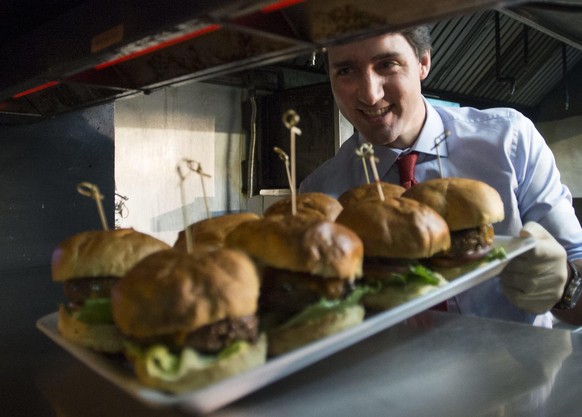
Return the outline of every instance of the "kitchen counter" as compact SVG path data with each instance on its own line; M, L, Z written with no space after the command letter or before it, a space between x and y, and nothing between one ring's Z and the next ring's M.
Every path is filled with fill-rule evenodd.
M448 416L580 416L578 401L582 393L582 334L562 329L542 329L520 324L433 312L428 312L391 328L264 388L209 415L212 416L303 416ZM3 416L112 416L184 416L181 410L146 406L111 384L78 361L35 328L36 319L54 311L61 298L61 288L50 281L48 267L2 273L2 339L0 343Z

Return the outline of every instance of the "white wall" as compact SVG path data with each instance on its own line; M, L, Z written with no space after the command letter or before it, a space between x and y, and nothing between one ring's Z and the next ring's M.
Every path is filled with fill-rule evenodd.
M241 162L244 156L244 136L241 132L240 90L232 88L201 83L192 83L187 85L166 88L153 93L117 101L115 107L115 177L117 193L129 197L126 202L127 216L123 218L118 217L118 227L130 227L155 236L170 244L174 243L178 233L184 226L179 177L177 171L178 164L184 173L188 173L184 182L184 198L188 223L206 218L206 213L200 176L187 170L182 158L194 160L201 164L203 171L212 176L204 181L210 212L214 215L246 209L246 201L241 192Z
M568 186L574 197L578 198L582 197L582 116L577 116L553 122L538 123L537 127L545 138L553 152L562 177L562 182Z

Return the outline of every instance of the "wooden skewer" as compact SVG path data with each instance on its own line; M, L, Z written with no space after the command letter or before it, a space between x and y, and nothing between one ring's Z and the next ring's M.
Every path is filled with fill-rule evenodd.
M368 154L368 151L371 146L372 145L368 143L364 143L355 151L356 155L361 158L361 160L367 184L370 184L370 180L366 163L366 159Z
M179 164L177 170L180 180L180 189L182 208L184 227L186 238L187 252L191 253L193 239L190 230L186 212L186 207L184 185L185 180L188 173L183 174ZM200 177L202 187L203 197L207 218L210 218L210 213L204 179L205 177L210 178L212 177L203 171L201 163L188 159L181 160L185 163L189 171L198 174Z
M290 183L292 206L292 214L295 215L297 211L296 194L296 148L295 150L296 135L301 135L301 130L296 127L300 119L299 116L292 108L283 114L282 119L283 123L290 131L290 140L291 162L290 161L291 169L291 179Z
M286 170L287 176L288 181L290 189L292 188L292 184L293 182L290 170L290 166L289 159L288 155L280 148L278 147L274 147L274 151L279 155L280 159L284 162ZM292 212L293 215L297 213Z
M434 139L434 145L432 149L435 149L437 154L437 159L439 168L439 172L440 178L443 178L443 174L441 160L439 149L439 145L443 142L450 136L451 133L448 129Z
M204 203L206 212L207 218L210 218L210 213L204 179L206 177L211 178L211 176L205 173L202 168L201 163L191 160L185 160L189 169L199 175L200 177Z
M101 201L104 197L100 192L98 186L89 182L82 182L77 185L77 191L81 194L85 196L89 197L95 200L99 214L103 229L103 230L108 231L109 229Z
M192 253L192 236L187 216L186 207L185 195L184 184L186 177L183 173L179 165L176 168L179 178L179 183L181 200L182 214L184 227L184 231L186 239L186 243L187 253Z
M370 143L363 143L360 147L356 152L357 155L361 157L365 169L366 167L365 162L365 158L368 158L372 169L373 174L380 200L382 201L386 200L384 195L376 165L379 159L374 156L374 152L373 147ZM368 184L370 183L367 171L367 168L365 171Z

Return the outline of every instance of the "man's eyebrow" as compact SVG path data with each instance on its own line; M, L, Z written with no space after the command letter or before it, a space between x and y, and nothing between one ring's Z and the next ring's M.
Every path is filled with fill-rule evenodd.
M381 53L376 55L372 57L372 61L378 61L389 58L398 58L401 54L397 52L384 52L386 53Z
M355 64L355 60L346 59L346 60L341 61L332 63L330 67L337 68L353 66Z
M397 58L401 55L396 52L384 52L386 53L381 53L374 55L371 59L372 62L375 62L390 58ZM355 65L357 61L354 59L347 59L332 63L330 67L335 68L349 67Z

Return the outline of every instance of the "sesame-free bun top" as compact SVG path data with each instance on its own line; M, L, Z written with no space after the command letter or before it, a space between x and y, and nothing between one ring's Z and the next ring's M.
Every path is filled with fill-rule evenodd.
M378 186L376 182L362 185L350 189L341 194L338 198L338 200L343 207L369 199L378 201L380 200L380 196L378 192ZM385 198L400 197L406 190L405 188L399 185L384 182L380 182L380 185Z
M139 261L151 253L170 248L168 244L150 235L136 231L130 228L105 231L86 231L71 236L60 243L53 252L51 261L52 277L54 281L61 282L76 278L108 276L120 277L124 274Z
M337 222L350 228L358 234L364 243L364 252L366 257L379 257L413 259L417 259L429 257L450 247L450 234L446 222L438 213L429 207L410 199L400 198L392 198L381 201L366 201L346 207L338 217Z
M188 226L190 230L192 239L192 243L198 243L209 244L219 246L223 245L225 237L229 233L240 224L244 222L257 220L261 217L256 214L255 213L235 213L218 216L198 221ZM183 230L179 232L176 242L173 244L175 249L186 251L187 247L186 240L186 232Z
M296 207L298 215L333 221L335 220L342 209L342 205L334 198L326 194L317 192L301 193L296 195ZM292 200L290 196L277 201L268 207L264 212L265 217L276 215L292 215Z
M319 220L303 216L269 216L255 222L249 222L242 224L231 232L226 239L226 246L237 248L245 251L262 265L298 272L304 272L325 278L336 278L350 280L360 277L362 273L363 251L363 243L354 232L346 227L327 220Z
M155 253L143 259L115 284L111 291L112 309L114 321L124 335L145 338L165 335L186 334L206 325L228 318L236 318L256 314L259 291L259 281L254 263L241 251L195 244L192 254L172 249Z
M482 181L465 178L449 177L451 178L438 178L424 181L415 185L404 193L403 197L410 198L425 204L437 211L446 221L451 231L456 231L501 222L504 218L504 205L498 192L492 187Z

